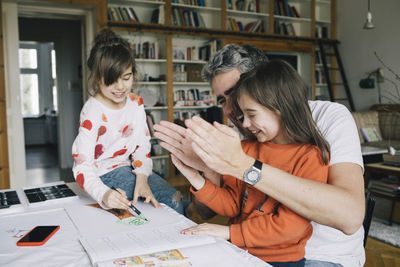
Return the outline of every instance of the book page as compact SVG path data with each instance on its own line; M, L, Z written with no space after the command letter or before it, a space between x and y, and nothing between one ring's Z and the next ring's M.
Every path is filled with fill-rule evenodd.
M193 235L184 235L180 233L183 229L193 226L195 224L189 220L183 220L173 224L169 224L152 228L138 228L123 232L117 232L107 235L100 235L88 237L82 237L80 240L87 252L94 266L97 262L135 255L140 255L148 253L201 245L213 243L216 242L214 238L209 236Z
M233 267L253 267L272 266L253 256L224 240L220 240L218 239L216 243L170 250L147 254L136 256L132 256L114 259L98 263L98 267L106 267L129 266L145 267L149 266L158 267L175 267L204 266Z

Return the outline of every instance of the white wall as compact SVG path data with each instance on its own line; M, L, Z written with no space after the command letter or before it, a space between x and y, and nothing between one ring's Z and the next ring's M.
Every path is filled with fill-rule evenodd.
M339 0L338 5L337 21L338 27L337 39L341 42L339 49L351 90L356 110L367 110L374 104L378 104L378 95L375 83L375 89L361 89L359 86L360 79L366 77L367 73L383 66L375 56L374 51L384 60L385 64L395 71L400 76L400 0L371 0L372 21L375 27L372 31L362 29L366 19L368 0L353 0L351 1ZM382 91L382 103L390 103L395 102L389 93L395 94L396 89L390 81L385 80L380 86ZM386 69L384 69L384 76L389 79L395 81L395 76ZM399 88L400 82L398 79L396 83ZM400 104L400 98L396 101Z

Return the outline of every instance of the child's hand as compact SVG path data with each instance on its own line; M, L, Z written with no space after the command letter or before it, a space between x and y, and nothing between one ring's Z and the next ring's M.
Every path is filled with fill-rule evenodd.
M226 240L230 240L230 230L229 226L220 225L214 224L204 223L182 230L181 233L187 235L209 235L222 238Z
M110 189L104 194L102 201L108 208L127 209L129 208L129 202L127 198L126 193L123 189L118 189L117 188L118 192L114 190Z
M149 203L150 202L152 203L154 207L158 208L161 206L160 204L155 198L148 184L148 177L140 174L139 173L136 177L136 181L133 198L132 203L134 206L139 198L137 197L141 197L145 198L145 203Z
M204 185L205 183L205 179L200 175L198 171L186 165L181 161L173 154L171 154L171 158L173 163L177 168L187 179L192 185L196 190L200 190Z

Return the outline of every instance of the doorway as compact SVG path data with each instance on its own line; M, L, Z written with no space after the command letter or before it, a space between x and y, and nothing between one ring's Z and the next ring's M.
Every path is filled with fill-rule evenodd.
M19 37L20 89L21 96L25 147L26 171L26 182L28 186L63 180L61 181L69 182L74 180L71 169L72 164L62 159L71 158L71 148L73 139L77 133L77 127L79 120L79 112L83 104L82 87L82 21L78 19L54 19L18 17Z

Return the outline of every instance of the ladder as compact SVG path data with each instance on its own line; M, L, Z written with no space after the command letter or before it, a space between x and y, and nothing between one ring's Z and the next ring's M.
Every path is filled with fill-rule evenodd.
M318 44L324 73L328 91L331 102L348 102L351 111L355 111L354 104L351 93L345 73L343 65L339 54L338 47L339 42L336 40L318 39ZM347 97L337 98L334 93L334 87L343 85L346 96ZM334 73L338 71L341 78L341 82L333 82ZM332 63L336 58L337 67L333 67ZM330 57L330 60L327 59Z

